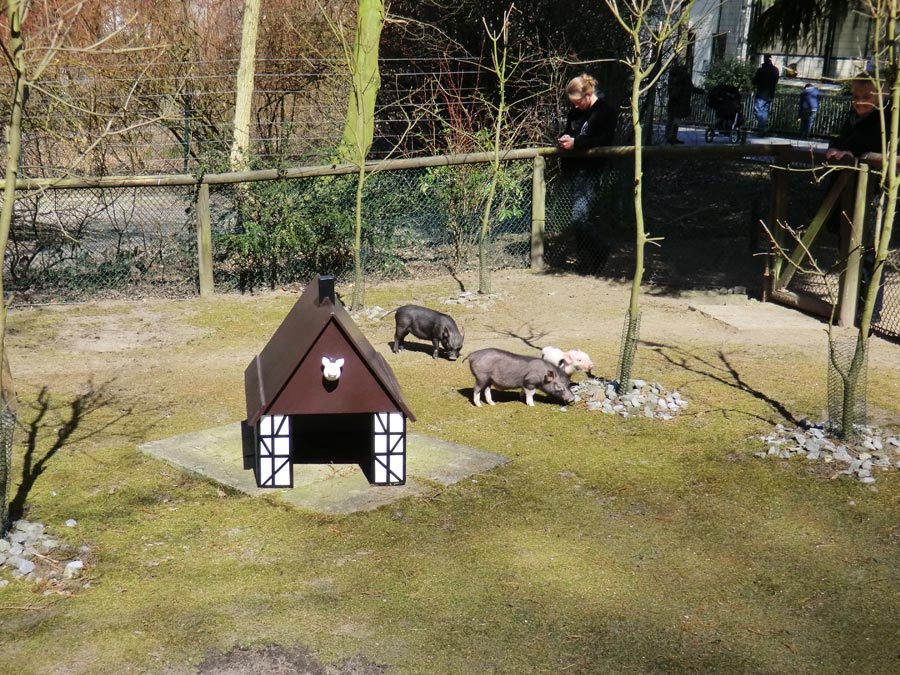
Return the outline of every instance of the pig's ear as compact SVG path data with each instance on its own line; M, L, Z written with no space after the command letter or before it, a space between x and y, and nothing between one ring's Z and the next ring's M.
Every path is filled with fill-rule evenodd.
M445 340L449 339L450 332L449 327L444 327L443 331L442 332L442 339Z
M556 377L557 375L555 371L551 369L548 369L544 379L544 382L549 382L553 381Z
M322 365L323 367L327 367L331 362L329 358L324 356L322 358Z
M341 369L344 364L344 360L343 358L339 358L334 362L337 367Z
M568 365L573 363L575 359L574 358L571 354L565 353L561 359L560 364L561 367L564 364Z
M465 334L465 330L464 326L462 327L460 327L460 334L464 339Z

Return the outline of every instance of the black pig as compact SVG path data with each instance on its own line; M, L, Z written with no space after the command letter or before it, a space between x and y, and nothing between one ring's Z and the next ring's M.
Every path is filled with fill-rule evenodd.
M490 392L490 386L502 390L521 388L524 394L527 405L532 406L534 393L538 389L566 403L575 399L569 388L570 379L560 368L541 359L512 353L500 349L488 348L473 352L467 357L471 371L475 378L475 384L473 392L473 404L480 407L481 403L480 399L482 390L487 404L494 405Z
M431 341L434 347L433 358L437 359L439 354L439 348L443 347L447 354L447 358L452 361L458 359L464 338L464 331L460 331L452 317L427 308L415 305L404 305L389 313L395 312L396 325L392 351L396 354L403 346L403 341L407 334L411 333L418 338Z

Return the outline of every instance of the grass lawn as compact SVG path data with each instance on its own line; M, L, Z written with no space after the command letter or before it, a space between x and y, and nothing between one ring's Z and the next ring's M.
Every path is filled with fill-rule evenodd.
M138 452L143 442L236 422L244 417L243 372L298 297L277 292L251 296L27 308L10 312L9 350L20 401L12 494L21 484L27 440L33 438L32 464L46 454L75 410L75 430L28 487L26 519L41 522L69 546L87 546L85 577L63 586L14 580L0 590L0 672L87 674L153 673L194 674L204 658L240 647L304 647L329 664L358 654L394 673L426 674L519 673L897 673L900 660L900 472L884 472L872 488L804 460L758 460L759 437L787 417L821 420L826 400L826 343L823 328L787 332L768 325L742 332L689 309L691 303L720 302L718 297L645 295L635 377L660 382L689 400L688 410L671 421L614 418L575 404L565 411L538 396L534 409L502 396L495 407L470 405L472 378L464 362L434 361L420 350L390 354L393 321L360 318L359 326L394 369L417 420L412 431L505 455L514 461L497 470L373 511L338 517L307 512L225 490ZM452 278L369 287L366 304L390 309L410 301L449 311L466 327L465 353L490 345L526 353L546 344L587 349L600 376L614 377L628 288L593 278L506 272L494 276L495 297L469 307L440 304L459 289ZM900 410L900 346L875 339L870 358L869 409L880 424L891 426Z

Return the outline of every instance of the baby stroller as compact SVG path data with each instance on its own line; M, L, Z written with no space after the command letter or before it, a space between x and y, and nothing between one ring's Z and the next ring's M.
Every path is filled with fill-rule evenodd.
M717 118L715 124L708 127L705 134L706 143L712 142L717 136L727 136L732 144L736 144L743 141L744 137L742 127L744 119L741 109L741 98L739 90L735 87L730 85L716 85L710 89L707 95L707 104L715 113Z

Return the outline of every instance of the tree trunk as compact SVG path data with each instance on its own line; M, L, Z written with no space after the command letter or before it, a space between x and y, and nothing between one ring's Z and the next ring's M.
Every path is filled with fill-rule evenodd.
M634 166L633 201L635 217L635 234L636 238L635 267L631 287L630 299L626 326L624 330L619 362L617 391L621 394L629 390L633 360L638 339L639 316L639 295L644 269L645 246L647 241L642 202L642 129L639 106L642 81L639 62L634 69L631 98L631 112L633 124L634 150Z
M357 31L353 49L350 73L352 80L345 124L341 142L338 152L338 161L364 163L371 147L374 131L374 115L376 99L380 86L380 74L378 66L378 60L380 37L385 15L383 0L360 0L357 21Z
M354 240L354 284L350 309L360 309L364 304L364 272L362 262L363 192L367 176L365 164L373 140L375 107L376 99L380 86L380 75L378 63L380 36L384 20L384 0L360 0L357 19L357 29L352 54L348 54L351 82L347 112L343 134L336 158L337 163L346 162L355 164L358 168L358 178L356 194Z
M248 168L250 136L250 124L254 86L256 46L260 7L260 0L244 0L244 6L240 60L237 77L234 122L234 133L230 161L231 171L242 171Z
M24 107L28 94L22 25L26 4L21 0L8 0L7 7L8 24L10 33L9 52L12 56L14 84L9 126L7 131L6 168L2 207L0 211L0 395L2 399L1 415L15 414L17 404L14 384L5 347L6 313L6 302L2 271L5 267L5 257L12 221L16 196L16 182L19 168L18 164L21 145L21 131ZM8 448L2 448L4 459L0 468L1 514L0 529L4 533L8 524L6 520L7 495L10 469ZM0 440L11 445L12 441L12 429L8 437Z

